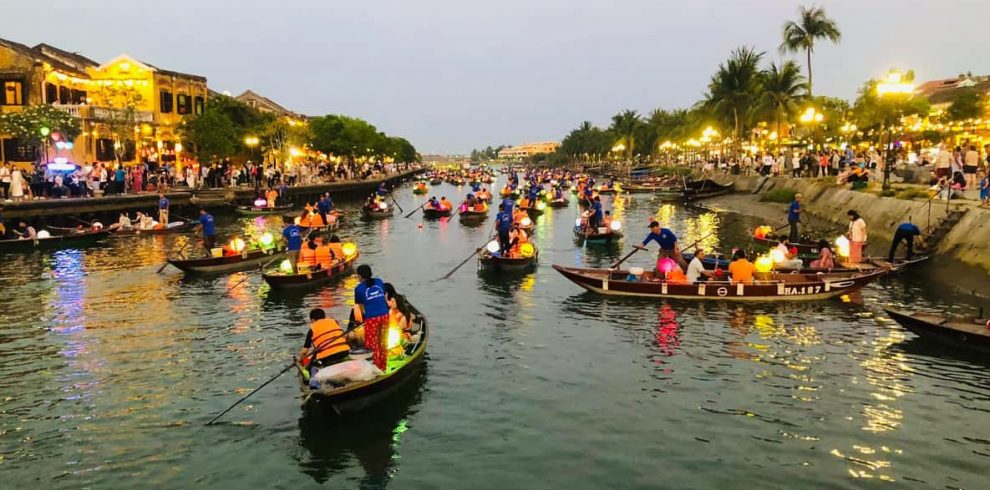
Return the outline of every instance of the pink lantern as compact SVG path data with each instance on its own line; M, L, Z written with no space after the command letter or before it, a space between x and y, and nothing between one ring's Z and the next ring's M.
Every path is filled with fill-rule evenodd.
M666 274L674 270L676 266L676 264L674 260L668 257L663 257L657 261L657 269L665 274Z

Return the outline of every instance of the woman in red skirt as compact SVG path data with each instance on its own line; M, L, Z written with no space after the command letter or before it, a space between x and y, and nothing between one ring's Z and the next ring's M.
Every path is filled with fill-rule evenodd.
M363 320L365 346L373 350L373 364L385 373L387 366L387 347L389 307L386 298L384 283L381 279L373 277L371 267L363 263L356 270L362 282L355 288L355 304Z

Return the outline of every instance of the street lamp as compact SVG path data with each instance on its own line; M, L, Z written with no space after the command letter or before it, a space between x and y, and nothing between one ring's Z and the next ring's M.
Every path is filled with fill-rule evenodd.
M888 73L886 79L877 83L876 87L877 95L882 98L896 100L901 97L905 99L909 98L914 91L914 85L908 81L900 71L891 69ZM882 190L890 190L890 175L892 167L896 158L893 154L893 123L889 124L885 122L887 133L887 144L885 149Z
M261 142L257 136L246 136L244 139L244 143L249 149L249 156L253 156L254 148Z

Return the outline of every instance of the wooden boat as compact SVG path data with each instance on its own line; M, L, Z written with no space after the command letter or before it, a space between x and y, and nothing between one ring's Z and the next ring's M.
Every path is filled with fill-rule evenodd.
M362 210L363 216L367 219L382 219L390 217L394 212L394 208L391 206L387 206L385 210L379 209L373 209L363 205Z
M451 209L424 207L423 210L423 217L427 219L438 219L442 217L449 217L453 214Z
M353 253L355 254L336 263L331 267L327 269L323 269L296 274L287 274L278 272L268 273L263 273L262 276L266 283L273 289L282 289L295 288L319 285L333 281L351 273L358 257L360 253Z
M538 262L539 251L532 242L527 242L533 245L534 252L532 256L526 257L501 257L494 255L487 250L483 250L479 256L479 269L483 271L494 272L515 272L528 271L535 268Z
M623 235L620 231L604 227L600 227L596 230L592 230L589 234L585 227L577 226L574 227L574 232L575 238L588 242L599 243L613 243L618 241Z
M424 185L420 185L418 184L413 186L413 190L412 191L414 195L424 195L428 193L429 192L429 188Z
M412 378L419 370L425 358L429 334L429 326L426 317L410 303L411 314L410 331L413 335L413 340L404 347L404 357L400 360L390 359L385 373L370 381L353 383L339 387L312 389L303 373L304 368L297 364L298 378L303 395L303 406L308 407L324 407L334 414L341 415L362 410L385 399L399 387Z
M885 312L899 324L923 338L929 338L954 347L961 347L984 352L990 352L990 320L984 319L971 320L953 319L942 315L898 310L884 308Z
M334 210L327 214L335 218L330 224L322 224L322 217L317 213L311 212L306 220L302 218L301 213L293 214L287 214L283 215L283 222L286 224L294 223L305 229L312 228L321 229L331 231L335 230L339 228L340 222L344 217L343 213Z
M682 190L682 195L685 200L691 201L714 197L726 194L734 190L735 183L721 184L709 179L704 180L689 182L684 190Z
M616 194L619 190L615 187L610 187L600 186L596 191L601 195L607 195Z
M769 273L766 280L747 284L722 281L710 281L697 284L668 282L655 278L655 272L646 271L636 280L629 281L629 271L623 270L579 268L554 265L554 269L579 286L593 292L604 295L631 296L693 300L758 301L801 301L825 299L847 294L861 288L885 274L886 270L858 274L838 273L813 274Z
M508 197L514 199L518 199L520 196L520 192L517 190L510 190L503 188L500 192L500 196L504 198Z
M125 229L121 228L110 229L105 227L101 230L111 231L111 237L123 237L147 235L156 235L176 233L186 231L194 227L198 223L194 221L176 221L170 223L168 227L148 229L141 229L134 227ZM92 229L49 226L45 228L60 235L73 234L78 234Z
M550 208L564 208L569 206L569 199L564 198L556 200L552 200L547 203Z
M253 216L264 215L271 215L282 214L293 209L293 203L271 207L266 206L264 207L259 207L251 205L237 205L229 202L228 205L233 207L238 214Z
M232 272L251 269L284 256L285 252L283 248L264 249L254 248L235 255L227 255L219 257L209 257L189 259L168 259L168 263L186 273L198 273L203 274Z
M627 184L623 186L623 190L630 193L654 193L666 191L676 191L677 189L672 187L669 183L663 183L661 184Z
M539 206L525 207L520 207L520 209L526 212L530 217L534 219L539 216L543 215L545 211L545 204L543 209Z
M33 240L27 239L14 239L0 240L0 252L17 252L37 250L51 250L56 249L86 247L91 246L102 240L107 238L111 235L110 231L103 230L101 231L87 231L80 233L71 233L56 235L52 235L46 238L38 238Z
M864 258L862 262L853 266L845 266L836 261L837 267L831 269L815 268L808 266L797 269L792 269L781 267L775 267L775 270L785 272L811 273L826 272L844 272L849 273L866 272L882 268L889 268L892 273L900 272L906 269L929 260L930 256L916 256L910 260L898 259L893 263L887 262L886 258ZM704 256L702 263L706 270L713 270L717 268L725 270L731 262L725 254L713 254ZM694 253L684 253L683 257L686 262L690 262L694 258Z
M489 209L487 204L483 210L477 210L468 208L464 208L458 212L460 222L470 221L468 222L474 222L481 221L487 218L489 213Z
M430 185L434 186L439 185L443 183L443 179L438 177L434 177L429 180Z

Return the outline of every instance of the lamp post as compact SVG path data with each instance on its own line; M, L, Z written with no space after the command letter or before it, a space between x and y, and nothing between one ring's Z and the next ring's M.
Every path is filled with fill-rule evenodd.
M910 97L914 90L914 85L904 78L903 74L897 70L890 70L887 75L886 79L877 83L876 88L877 94L880 98L897 101L901 96L905 100ZM890 177L891 169L895 163L896 157L893 153L893 141L892 136L893 124L886 124L887 142L885 149L882 190L890 190ZM895 110L899 116L900 111L898 107Z
M246 136L244 139L244 143L249 149L249 156L253 156L254 148L257 147L260 141L257 136Z
M824 115L813 107L808 107L799 119L801 123L811 126L811 131L809 139L814 146L814 133L816 128L824 120Z

